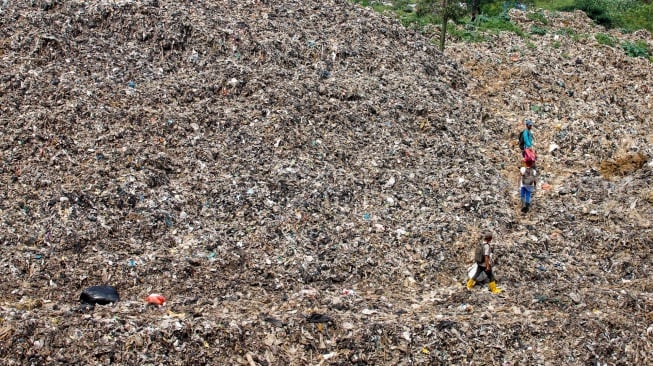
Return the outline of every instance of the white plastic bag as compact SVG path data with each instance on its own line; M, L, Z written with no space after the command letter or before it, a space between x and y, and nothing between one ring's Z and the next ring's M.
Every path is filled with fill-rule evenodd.
M476 272L478 267L478 264L476 263L472 264L468 269L468 278L472 278ZM485 272L481 272L476 280L476 282L482 282L486 280L487 278L487 274L486 276Z

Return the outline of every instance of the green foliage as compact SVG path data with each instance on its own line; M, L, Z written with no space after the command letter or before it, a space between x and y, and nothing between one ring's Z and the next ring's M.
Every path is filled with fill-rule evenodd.
M532 27L531 25L530 31L532 34L541 35L545 35L547 32L548 31L544 28L533 25Z
M559 41L554 41L552 44L552 48L557 49L561 47L561 45Z
M502 14L507 14L509 10L513 8L526 9L534 9L536 1L532 0L504 0L496 1L490 0L485 2L482 1L481 12L486 14L490 16L498 16Z
M595 38L599 44L607 45L613 47L616 43L615 39L608 35L603 33L596 33Z
M607 1L601 0L576 0L574 3L574 8L579 9L583 11L592 19L598 24L605 26L606 28L610 28L615 25L615 21L614 17L610 12L610 10L607 5Z
M639 29L647 29L653 32L653 5L650 1L646 0L574 0L572 5L561 7L560 10L571 11L578 9L583 11L598 24L605 26L607 28L612 28L619 27L631 31Z
M413 10L412 9L408 10L410 3L412 2L405 0L396 0L392 1L392 9L396 11L400 10L402 11L406 11L407 9L409 12Z
M505 17L501 16L491 17L484 16L480 16L478 19L479 28L486 30L493 31L497 33L500 31L506 31L513 32L522 37L524 36L523 30Z
M535 0L535 7L538 8L550 10L558 10L567 9L573 6L574 0Z
M423 29L425 25L431 24L435 24L440 23L440 19L437 15L431 14L419 15L418 12L410 10L410 12L404 11L395 11L398 17L404 26L419 29Z
M536 48L536 45L530 41L526 43L526 46L527 48L532 50Z
M464 6L465 2L456 1L452 0L448 1L448 6L443 10L441 0L419 0L416 2L417 14L423 16L430 14L434 14L440 17L445 14L448 19L456 21L465 16L468 10Z
M568 36L572 36L572 37L576 35L576 30L572 28L566 27L562 28L561 28L556 31L556 34Z
M376 11L380 13L381 13L388 10L392 10L395 8L391 5L387 5L387 3L385 2L380 1L376 0L349 0L355 3L366 7L370 7Z
M573 11L577 9L585 11L587 15L599 24L609 27L617 27L629 31L634 31L640 29L646 29L653 32L653 1L647 0L536 0L536 6L543 9L566 11Z
M540 22L541 24L546 25L549 23L544 15L543 11L540 10L536 12L531 12L527 14L527 19L528 19Z
M646 42L642 41L630 42L628 41L621 44L622 47L627 55L631 57L638 57L647 58L650 56L650 52L646 43Z
M587 34L583 33L581 34L575 34L570 38L575 42L577 42L584 39L588 39L590 36Z
M392 7L386 5L375 3L370 6L377 12L382 13L389 10L392 10Z
M481 7L481 14L485 14L487 16L496 16L500 15L503 11L503 9L500 2L492 2L490 3L482 4Z
M619 26L625 29L632 31L640 29L647 29L649 32L653 32L653 2L649 1L648 3L642 3L627 10L619 14L618 18L619 20Z
M454 27L449 30L449 34L453 37L458 40L462 40L469 43L482 42L487 40L487 38L473 26L467 26L463 29L456 28Z
M459 24L465 24L464 29L454 29L457 27L449 27L448 32L454 37L470 42L478 42L486 40L487 33L496 34L502 31L513 32L521 37L525 37L524 31L509 20L508 11L514 7L523 8L524 4L529 9L538 8L557 11L572 11L578 9L585 11L594 21L609 28L616 27L628 32L640 29L647 29L653 33L653 1L647 0L481 0L481 12L473 23L464 23L468 10L462 6L465 2L469 6L470 0L449 0L450 5L445 11L448 18ZM350 0L358 4L371 7L379 12L392 11L404 26L421 29L430 24L440 24L443 13L441 0ZM549 24L542 10L527 13L527 18L539 24L530 28L530 34L545 35L547 31L543 26ZM651 55L647 48L634 43L621 45L628 54L640 55L645 53ZM575 41L590 38L588 34L577 34L572 28L562 28L555 33L568 36ZM598 43L613 46L619 42L600 33L596 38Z
M640 4L642 2L639 0L600 0L599 2L603 3L606 7L610 9L611 12L622 12L632 8Z

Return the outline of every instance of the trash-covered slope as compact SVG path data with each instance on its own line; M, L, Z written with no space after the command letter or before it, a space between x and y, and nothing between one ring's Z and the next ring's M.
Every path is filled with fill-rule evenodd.
M1 9L1 74L2 220L0 331L0 356L10 364L344 364L511 363L641 362L650 359L651 289L645 278L651 268L651 151L643 142L650 142L650 113L639 113L641 125L631 123L641 160L615 178L599 175L621 156L614 150L597 148L605 157L561 144L558 153L541 153L542 179L553 187L539 192L533 212L523 218L516 208L516 168L519 163L510 132L527 113L515 106L533 102L512 85L500 93L522 99L501 109L474 70L469 64L473 52L488 52L492 61L503 55L478 47L452 45L445 58L422 36L403 29L398 23L344 1L273 1L205 2L129 1L75 2L23 2ZM497 276L505 294L493 296L480 289L468 294L462 284L473 244L483 229L494 230L497 240ZM89 309L78 302L82 290L101 283L117 287L121 301ZM537 146L553 141L556 124L537 115ZM650 68L615 67L615 80L651 75ZM594 121L598 131L626 127L633 119ZM167 296L165 307L147 307L143 299L153 292ZM621 97L626 109L651 108L648 94L643 102ZM588 120L571 117L559 131L571 131L587 124ZM530 79L491 77L495 82L516 80L525 90ZM581 104L566 99L555 106L576 110ZM593 136L564 138L590 146ZM508 36L497 41L502 46L518 41ZM582 70L590 75L596 66L588 61ZM555 75L542 61L540 74ZM472 352L485 344L486 354Z
M606 364L648 363L651 359L650 337L653 333L652 289L648 276L653 264L653 243L652 156L653 66L647 59L628 57L618 44L643 41L653 50L653 39L647 31L626 34L593 26L583 13L544 13L546 22L542 22L524 12L511 10L511 19L527 32L535 26L546 31L542 36L532 33L525 39L506 32L472 48L464 44L451 44L445 54L463 64L463 70L471 77L468 83L471 96L483 101L484 123L489 126L503 126L491 148L506 161L518 159L517 136L526 118L535 121L534 135L538 159L539 185L532 212L516 222L503 236L506 246L497 272L510 277L516 287L509 290L512 303L523 301L519 307L503 310L518 319L518 325L548 322L548 328L535 330L540 343L525 345L521 334L516 341L543 358L525 363ZM599 44L594 36L599 33L606 34L616 40L615 48ZM514 166L508 163L502 174L516 182L518 174Z

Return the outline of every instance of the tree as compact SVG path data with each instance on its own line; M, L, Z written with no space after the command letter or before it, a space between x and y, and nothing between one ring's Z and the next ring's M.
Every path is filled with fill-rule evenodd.
M479 12L480 14L480 0L471 0L470 10L471 14L471 21L475 21L476 16Z
M423 15L428 13L432 13L441 19L440 46L440 50L443 51L445 46L447 27L449 20L457 21L467 13L467 8L466 4L453 0L421 0L418 4L418 15ZM474 4L480 0L473 0Z
M440 51L443 51L444 49L446 37L447 25L449 19L449 15L447 10L448 6L448 0L442 0L442 20L440 38Z

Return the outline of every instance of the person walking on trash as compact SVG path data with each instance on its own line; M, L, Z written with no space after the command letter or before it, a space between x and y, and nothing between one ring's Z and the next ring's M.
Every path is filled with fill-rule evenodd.
M537 173L535 168L534 163L530 163L525 167L520 167L520 173L519 184L520 190L521 210L524 214L529 211L531 203L531 199L536 187L537 181L536 177Z
M472 290L478 277L480 276L481 272L485 273L489 281L488 286L490 291L496 294L502 292L502 289L498 288L492 271L492 249L490 243L493 239L493 235L487 231L483 237L483 243L478 246L481 248L477 248L475 255L475 259L477 266L476 271L472 277L468 279L466 286L468 290Z
M529 119L525 119L525 124L526 128L521 131L519 138L519 146L522 153L522 157L526 157L525 149L529 149L533 150L533 145L534 141L532 132L531 130L533 126L533 121Z

